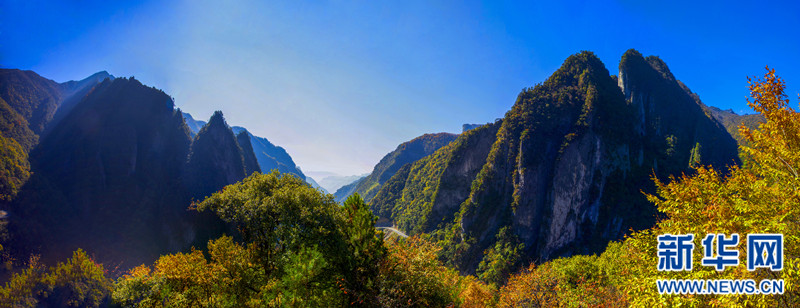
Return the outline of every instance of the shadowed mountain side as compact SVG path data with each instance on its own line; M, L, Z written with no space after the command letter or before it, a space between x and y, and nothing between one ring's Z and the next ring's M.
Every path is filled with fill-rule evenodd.
M162 91L143 85L134 78L105 79L86 94L51 131L30 154L32 176L9 206L10 254L23 257L30 253L41 253L44 262L64 259L78 248L82 248L102 262L126 268L155 260L158 255L179 251L204 244L209 239L233 231L212 213L200 213L188 210L191 200L201 198L245 177L245 157L255 160L252 151L245 154L219 111L200 131L193 142L180 110L174 108L173 100Z
M30 130L35 134L41 134L47 124L52 118L58 107L65 95L61 85L51 80L40 76L32 71L24 71L16 69L0 69L0 98L10 105L10 107L25 119ZM24 143L23 146L30 147Z
M64 100L59 106L50 122L42 135L47 135L63 118L67 116L76 105L85 98L94 87L102 82L106 79L114 79L114 76L105 71L101 71L79 81L69 81L61 84L64 94Z
M249 134L243 131L237 134L236 137L238 143L241 148L244 159L245 175L248 176L254 172L262 172L259 166L252 147Z
M87 93L106 76L111 76L104 72L100 72L80 81L71 81L59 84L40 76L34 72L11 69L0 69L0 137L2 137L3 151L0 156L0 202L10 200L16 193L19 188L28 178L30 169L27 155L65 113L61 111L70 108Z
M243 127L233 126L232 129L237 136L244 132L249 137L251 145L260 169L263 172L269 172L274 169L278 169L282 173L291 173L303 179L307 179L301 170L300 170L286 151L281 147L274 145L265 138L253 135ZM184 118L193 135L196 135L199 131L206 123L205 121L195 120L189 113L183 113Z
M143 86L136 79L107 79L99 85L63 119L31 154L32 176L12 204L10 214L12 218L10 228L17 251L41 251L44 260L63 259L80 246L104 260L137 262L151 260L161 252L183 248L193 236L185 218L188 197L183 191L180 176L188 151L190 140L183 120L173 108L172 100L160 90Z
M224 119L221 111L216 111L205 126L201 129L193 139L188 159L184 180L193 198L200 201L225 185L237 182L245 177L244 157L241 149L233 132Z
M767 122L762 114L751 114L739 115L731 110L722 110L716 107L710 106L709 105L708 110L715 119L722 124L732 137L740 144L747 144L745 137L739 133L739 126L743 125L749 129L754 130L758 128L759 124Z

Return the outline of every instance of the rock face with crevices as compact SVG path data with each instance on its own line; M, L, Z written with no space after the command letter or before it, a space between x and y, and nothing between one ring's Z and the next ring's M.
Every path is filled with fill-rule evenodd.
M719 167L738 163L736 143L719 123L707 114L699 98L673 77L665 63L656 57L644 57L635 50L629 50L623 57L618 78L612 77L601 61L591 51L573 55L545 82L520 93L515 104L503 119L465 132L449 145L418 161L401 169L382 188L370 204L378 216L390 219L401 229L411 234L427 233L445 245L441 255L463 272L473 273L499 240L523 244L522 261L545 261L556 257L602 251L608 241L618 239L631 229L643 229L653 225L656 215L654 207L646 201L641 191L653 192L652 173L661 178L687 171L694 160Z

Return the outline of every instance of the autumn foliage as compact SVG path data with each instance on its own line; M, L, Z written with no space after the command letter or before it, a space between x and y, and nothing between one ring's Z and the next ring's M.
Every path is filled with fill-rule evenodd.
M213 211L225 221L238 227L239 233L209 241L206 248L162 256L152 266L142 265L131 270L112 284L101 266L79 250L67 261L47 270L34 258L27 269L15 275L0 291L0 306L27 307L40 305L71 306L97 306L111 303L126 307L326 307L349 306L372 307L668 307L800 307L800 206L800 114L789 106L784 81L769 68L763 78L750 79L750 106L767 119L755 131L743 126L739 130L748 142L740 147L742 165L720 170L698 163L691 173L665 179L653 177L658 193L645 196L656 205L663 218L652 228L633 233L621 242L612 242L601 255L567 257L529 266L509 276L500 265L513 262L518 245L512 238L495 249L494 263L486 263L480 276L490 284L446 266L439 258L441 245L418 237L387 241L374 226L375 217L358 194L347 199L342 205L290 175L256 173L196 204L196 209ZM749 271L742 265L717 272L713 267L695 266L692 271L669 272L657 271L657 236L664 233L701 235L713 233L736 234L776 233L784 235L784 267L780 272L763 269ZM783 295L660 295L656 288L656 279L783 279L787 285ZM746 255L746 241L738 242L739 256ZM694 249L694 262L702 258L702 249ZM702 236L695 236L695 247L701 247Z
M750 79L751 99L747 102L767 119L755 131L741 125L739 132L748 139L747 145L741 146L743 166L731 166L726 170L716 170L710 166L696 165L693 174L665 179L654 178L658 194L646 196L666 217L651 229L636 232L620 243L611 243L602 255L594 257L579 256L555 260L511 277L508 284L501 291L499 303L503 306L531 305L536 306L606 306L626 303L636 307L671 306L705 307L795 307L800 305L799 271L800 217L800 151L800 113L791 108L784 92L785 84L769 67L763 78ZM712 233L733 234L779 233L784 235L784 268L780 272L763 269L747 272L745 264L718 272L712 267L695 266L691 271L657 272L657 236L666 233L703 235ZM779 295L660 295L656 288L656 279L783 279L786 284L785 294ZM740 257L746 255L746 241L740 241L738 247ZM697 263L702 257L702 249L695 249L693 258ZM573 278L565 278L564 273L571 265L574 269ZM695 236L695 247L701 247L702 236Z

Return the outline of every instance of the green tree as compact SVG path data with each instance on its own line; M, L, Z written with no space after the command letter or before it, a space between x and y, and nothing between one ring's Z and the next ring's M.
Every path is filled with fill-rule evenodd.
M519 267L523 256L524 244L519 242L517 237L509 227L503 227L498 232L497 240L494 246L486 250L484 258L480 263L477 270L479 278L486 282L501 286L505 284L509 275Z
M70 259L47 270L35 257L30 260L28 268L14 275L0 291L0 307L36 307L40 306L59 307L98 307L107 303L112 289L112 282L105 275L103 266L94 262L79 248Z
M386 253L381 232L375 229L375 217L361 197L356 193L347 198L342 206L344 220L342 233L345 237L348 255L346 259L347 263L343 273L345 283L342 287L346 289L351 305L368 305L375 302L380 291L377 284L379 272L379 266L385 257Z
M269 174L255 173L241 182L227 187L194 206L200 210L213 210L224 220L237 226L241 234L241 243L227 236L209 242L207 254L199 250L163 256L152 266L139 266L117 280L113 294L114 301L122 306L169 307L197 306L202 307L321 307L344 306L442 307L449 305L485 306L492 303L492 290L471 276L460 276L456 271L447 268L437 259L435 245L419 240L402 241L386 248L381 233L374 228L375 217L359 195L353 195L340 205L333 202L332 196L312 188L294 176L273 172Z
M690 156L689 166L692 167L697 167L701 165L702 164L701 151L702 147L701 147L700 143L696 143L694 147L692 148Z

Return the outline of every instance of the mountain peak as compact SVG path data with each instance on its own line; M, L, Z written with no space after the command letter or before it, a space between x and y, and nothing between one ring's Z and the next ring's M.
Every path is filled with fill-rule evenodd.
M227 127L227 123L226 122L223 114L222 111L218 110L214 112L214 113L209 120L208 124L206 125L211 126L220 126Z
M106 71L104 70L99 72L95 73L81 81L90 80L96 80L101 81L107 78L114 79L115 77Z
M466 132L473 129L477 128L485 124L472 124L466 123L462 125L462 133Z
M565 71L574 72L578 70L593 69L597 69L602 71L606 71L605 66L602 62L593 52L589 51L581 51L580 53L574 54L568 57L562 65L560 69Z
M676 79L665 62L660 58L658 56L652 55L645 57L640 53L634 49L630 49L622 56L619 67L620 72L626 71L643 70L647 70L651 69L659 73L665 79L674 81Z

